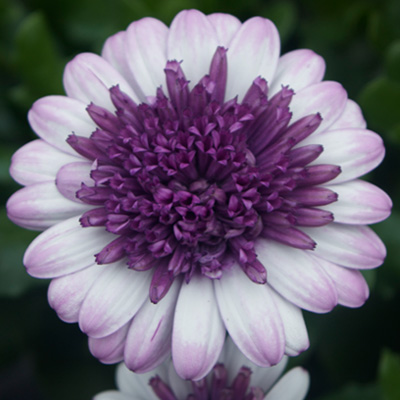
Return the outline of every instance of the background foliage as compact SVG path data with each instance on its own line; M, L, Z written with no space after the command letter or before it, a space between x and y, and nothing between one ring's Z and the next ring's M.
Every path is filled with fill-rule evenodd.
M388 257L384 267L366 274L371 290L371 296L364 308L353 310L338 307L328 315L306 315L312 346L308 351L290 363L303 365L310 371L312 382L308 399L327 400L400 400L400 321L399 317L400 295L400 215L397 207L400 191L400 59L400 2L396 0L331 0L325 1L263 0L113 0L0 0L0 205L0 398L4 400L46 400L89 399L97 392L114 387L114 368L100 364L89 354L85 335L80 332L76 324L70 325L61 322L47 304L46 291L48 282L34 279L27 275L22 264L23 251L36 234L20 229L7 220L4 205L9 195L19 188L8 175L9 159L15 150L34 137L26 121L26 113L34 100L45 95L62 93L62 73L65 63L78 53L85 51L99 52L104 41L108 36L126 27L132 21L145 16L153 16L169 24L176 13L183 8L197 8L206 13L225 12L234 14L243 20L255 15L266 16L275 22L281 34L283 52L298 48L311 48L327 60L327 78L341 82L351 97L360 103L370 128L383 135L387 150L385 162L368 178L390 193L395 205L392 217L375 227L387 245Z

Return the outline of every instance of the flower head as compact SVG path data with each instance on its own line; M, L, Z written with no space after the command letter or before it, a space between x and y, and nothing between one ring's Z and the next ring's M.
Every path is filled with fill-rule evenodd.
M360 110L337 82L322 81L325 66L322 58L309 50L295 50L280 57L279 34L271 21L257 17L242 23L228 14L205 15L195 10L179 12L169 28L156 19L144 18L106 40L101 57L90 53L77 55L65 68L64 85L67 96L49 96L36 101L29 113L30 125L41 138L26 145L13 156L11 176L25 186L8 201L8 217L25 228L45 230L29 247L23 260L31 276L51 279L48 300L63 321L76 322L89 337L90 351L106 364L124 360L130 369L144 373L160 364L171 352L178 374L187 379L202 379L215 364L228 331L240 350L253 362L264 367L278 363L285 353L294 356L309 346L301 309L323 314L338 304L357 308L368 298L368 288L359 270L380 266L385 256L385 246L367 225L388 217L392 203L386 194L376 187L357 178L375 168L385 155L382 139L367 129Z
M267 368L261 368L244 358L230 340L228 340L219 361L208 375L199 381L183 381L176 373L170 360L163 363L154 371L139 375L132 373L123 363L118 366L116 376L118 390L103 392L95 396L93 400L127 400L131 399L144 400L303 400L308 392L309 382L309 375L303 368L297 367L291 370L278 380L286 365L287 357L275 366Z

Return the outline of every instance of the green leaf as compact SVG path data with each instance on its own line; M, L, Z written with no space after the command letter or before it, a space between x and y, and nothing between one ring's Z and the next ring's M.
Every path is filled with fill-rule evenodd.
M378 386L374 384L363 385L353 384L348 386L347 386L340 391L334 394L318 398L318 400L381 400L380 391Z
M383 400L396 400L400 399L400 355L392 353L390 350L384 350L380 360L379 367L379 381L382 389L383 395Z
M400 82L400 39L391 44L387 51L385 55L385 62L387 73L389 78L397 82Z

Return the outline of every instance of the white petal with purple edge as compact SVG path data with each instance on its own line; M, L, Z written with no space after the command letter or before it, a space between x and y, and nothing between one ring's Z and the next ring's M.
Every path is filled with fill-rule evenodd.
M232 39L227 53L228 63L228 75L226 93L226 101L238 95L241 100L255 79L260 76L271 83L278 62L280 50L280 41L279 34L275 26L270 20L259 17L254 17L243 23L239 30Z
M320 156L309 165L324 164L339 165L341 168L341 173L334 179L328 183L342 183L360 177L373 169L380 164L384 157L385 151L382 139L379 135L371 131L362 129L350 129L329 131L322 132L317 135L312 135L303 141L302 144L318 144L323 146L324 150Z
M77 161L82 158L77 155L79 158L63 152L52 146L43 140L39 139L28 143L16 151L12 157L10 169L10 174L14 180L22 185L26 185L53 180L54 180L57 172L62 165L72 162Z
M278 363L283 357L285 342L283 326L278 310L274 302L268 286L254 283L249 279L238 265L234 265L230 270L225 270L221 279L214 282L217 299L222 318L229 333L235 343L248 359L261 366L269 366Z
M167 55L169 60L183 61L181 65L186 78L191 82L190 86L194 87L202 77L208 74L211 61L218 45L217 35L212 25L204 14L196 10L184 10L175 17L171 24L168 36L167 47Z
M7 203L7 209L8 217L16 224L28 229L37 230L44 230L68 218L79 215L90 209L90 207L82 203L73 202L67 199L58 191L54 181L33 184L25 187L19 190L10 197Z
M112 264L108 264L104 271L95 282L90 289L82 305L79 317L79 328L89 336L96 338L107 336L114 332L125 324L135 315L142 305L148 298L148 290L151 278L152 271L142 271L138 272L128 268L126 264L126 259Z
M191 381L185 380L180 377L177 373L172 362L168 363L168 368L167 373L169 385L175 395L177 399L186 399L189 394L193 392L193 387Z
M188 379L197 380L203 378L211 369L214 365L222 349L225 338L225 330L216 303L212 281L204 276L200 276L194 275L188 284L183 283L181 287L175 311L172 339L172 356L174 365L177 372L183 379Z
M119 329L115 332L110 335L106 336L102 338L95 338L89 337L88 340L89 349L92 355L100 360L103 364L113 364L121 361L125 358L123 356L127 333L130 325L130 321Z
M111 102L109 89L115 85L119 85L120 89L134 99L135 95L130 86L120 73L109 64L104 58L92 53L80 53L71 61L65 66L63 81L65 90L68 96L79 100L88 105L93 102L95 105L103 107L110 111L114 111L115 108Z
M77 322L81 305L87 293L94 282L104 269L106 267L95 264L92 266L68 275L53 279L50 283L48 291L48 301L50 305L57 313L60 319L69 323Z
M181 284L180 279L176 279L163 299L158 303L153 305L148 298L134 317L128 335L125 350L125 362L131 370L139 373L146 372L156 367L170 354L171 348L172 325L176 302Z
M91 162L75 162L64 165L58 172L56 178L56 185L58 190L62 195L68 199L83 204L76 196L76 192L81 188L82 183L86 183L89 187L93 185L93 181L90 177L91 167L92 169L93 163Z
M279 59L277 67L269 93L269 97L270 97L281 89L282 86L288 86L296 92L306 87L319 82L322 80L325 72L325 63L322 57L310 50L306 49L298 49L285 54Z
M272 290L272 292L276 306L277 305L284 327L286 341L285 354L292 356L296 356L305 350L310 346L307 329L304 320L301 309L288 301Z
M339 129L354 128L365 129L367 125L362 113L361 109L357 103L350 99L348 99L344 110L341 116L331 125L330 129L333 130Z
M318 313L324 313L329 311L337 305L337 295L335 287L331 279L314 259L310 257L305 250L297 249L269 240L261 239L256 242L255 247L258 259L267 268L267 278L269 285L285 298L297 306L303 309Z
M284 375L274 386L271 390L264 398L264 400L303 400L308 392L309 384L310 379L307 371L300 367L296 367Z
M95 260L94 255L100 251L107 244L113 240L114 236L103 229L105 228L82 228L77 217L73 217L51 227L34 239L27 249L24 256L24 263L29 274L38 278L53 278L69 274L92 265Z
M324 81L307 87L297 92L293 97L289 107L292 113L292 117L291 121L294 122L308 115L318 113L322 116L322 121L318 128L310 137L310 138L314 136L316 132L320 132L326 129L334 123L341 115L346 105L347 98L347 94L344 88L339 83L330 81ZM300 143L303 145L304 141Z
M219 45L228 48L233 37L239 29L241 25L240 20L233 16L228 14L219 13L215 13L207 16L208 20L210 21L214 28L217 34L218 42Z
M354 308L362 306L369 297L369 289L368 285L360 271L339 266L328 261L318 258L319 263L329 275L334 282L338 293L338 303L345 306Z
M153 18L145 18L134 22L128 27L126 34L126 46L125 48L127 63L130 69L131 82L133 82L132 87L142 101L146 101L146 96L155 96L157 88L161 86L165 87L165 77L164 70L167 60L166 43L168 32L168 28L160 21Z
M145 400L144 398L140 398L138 397L134 398L133 399L131 395L124 394L118 391L107 391L96 395L93 399L94 400Z
M380 238L367 226L352 226L334 223L322 227L318 227L318 229L302 228L303 231L309 235L317 242L317 247L312 252L322 258L342 266L359 269L368 269L380 266L383 262L386 255L386 249Z
M388 195L379 188L372 184L361 180L355 180L341 184L326 186L329 189L338 194L338 201L334 202L329 205L320 207L333 213L335 222L348 224L363 225L377 223L387 218L390 214L392 202Z
M86 108L89 103L83 103L78 100L63 96L47 96L36 101L33 105L28 114L28 119L31 126L37 135L53 146L62 151L81 158L66 141L70 135L75 134L80 136L89 137L96 128L95 124L88 115Z

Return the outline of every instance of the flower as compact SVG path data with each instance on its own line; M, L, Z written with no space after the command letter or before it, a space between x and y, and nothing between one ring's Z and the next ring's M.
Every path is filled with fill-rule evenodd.
M139 375L131 372L122 362L117 368L116 377L118 390L103 392L95 396L93 400L128 400L132 399L141 400L228 400L232 399L239 400L301 400L305 398L309 385L309 373L300 367L293 368L278 380L287 363L287 357L283 358L277 365L267 368L260 368L248 360L237 350L232 341L227 340L219 361L214 367L208 376L198 381L184 381L176 373L171 361L167 360L154 371Z
M233 16L222 14L205 15L195 10L179 12L169 28L151 17L140 20L106 40L101 57L91 53L79 54L66 67L63 80L67 96L49 96L36 101L29 113L29 122L40 139L23 146L12 158L11 173L15 180L26 186L13 195L8 202L8 215L15 223L30 229L44 230L27 249L23 260L29 274L39 278L52 278L48 294L49 303L65 322L79 322L80 329L88 335L90 351L104 363L124 361L132 371L143 372L153 369L170 355L181 378L198 380L207 375L219 357L227 331L244 355L260 367L277 364L285 354L295 356L310 345L301 309L323 314L339 304L355 308L365 303L369 289L359 270L378 267L385 257L385 246L367 225L384 219L390 214L391 200L378 188L357 178L379 165L384 155L382 139L367 129L360 109L338 82L322 81L325 67L323 59L309 50L295 50L280 57L279 35L272 21L257 17L241 23Z

